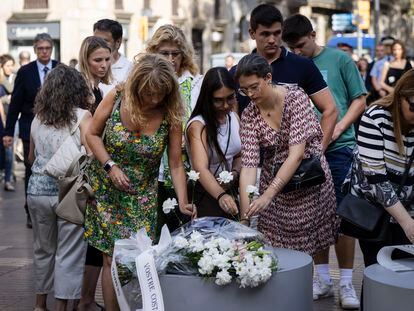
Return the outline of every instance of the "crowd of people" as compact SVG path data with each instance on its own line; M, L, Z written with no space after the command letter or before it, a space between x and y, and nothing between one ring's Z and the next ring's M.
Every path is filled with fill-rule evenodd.
M350 180L352 193L384 208L390 215L391 228L387 240L374 242L359 240L366 266L376 263L376 254L383 245L414 243L413 174L410 158L414 149L414 73L407 59L403 43L395 39L390 46L393 55L386 56L384 42L377 45L377 59L371 64L361 58L356 64L349 53L316 44L316 33L307 17L297 14L284 20L279 10L271 4L260 4L251 12L249 33L257 47L232 67L215 67L200 75L192 45L178 27L169 24L159 27L148 41L146 50L139 53L131 64L118 50L122 41L122 27L117 21L103 19L93 25L93 35L84 39L79 52L79 63L69 67L51 60L53 41L49 34L37 34L33 47L38 58L13 73L14 59L8 55L1 56L1 105L5 190L13 191L13 157L16 121L19 125L18 135L23 140L25 169L27 225L34 228L34 272L36 292L35 311L47 310L47 295L53 292L56 299L54 310L66 310L68 300L77 300L77 310L94 310L98 306L94 300L97 283L102 268L102 287L106 310L118 310L110 269L115 240L126 238L143 227L155 241L165 223L171 231L196 217L217 216L239 221L248 227L253 217L257 219L257 229L264 234L272 246L304 251L314 258L313 300L335 295L329 271L329 248L334 244L340 270L339 301L343 309L357 309L361 305L352 284L355 238L342 234L336 210L344 197L343 184ZM44 168L70 134L77 146L95 157L87 171L95 197L87 202L84 226L79 226L56 216L59 189L56 176L51 176ZM290 181L298 169L307 159L322 169L323 181L291 189ZM171 197L177 201L176 217L162 212L163 202ZM199 178L195 183L188 183L186 174L191 170L197 171ZM245 189L258 184L258 192L253 199ZM232 177L224 182L223 172Z

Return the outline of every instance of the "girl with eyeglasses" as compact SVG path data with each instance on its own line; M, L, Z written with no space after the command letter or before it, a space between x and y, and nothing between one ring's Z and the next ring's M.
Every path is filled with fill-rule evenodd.
M238 207L236 200L238 193L238 183L241 161L240 155L241 147L239 132L239 117L233 110L237 100L234 91L234 82L226 67L217 67L209 70L205 75L198 100L186 128L186 139L192 168L200 173L200 178L195 187L195 202L198 217L209 216L217 216L229 218L234 218L238 213ZM227 183L218 181L219 174L224 171L232 172L233 180Z
M249 96L251 101L247 108L243 111L241 121L241 162L240 185L241 215L244 224L248 224L251 217L258 214L258 230L265 234L273 246L298 250L314 256L328 248L335 243L339 224L336 215L336 204L334 188L331 173L322 149L323 134L316 114L311 106L309 98L303 90L296 86L287 86L273 85L271 68L266 60L257 54L251 54L242 58L238 64L236 74L240 87L240 93ZM318 159L325 175L325 182L285 193L283 190L301 164L302 160L311 157ZM259 197L251 202L246 191L247 185L256 185L256 176L262 149L263 161L260 179Z

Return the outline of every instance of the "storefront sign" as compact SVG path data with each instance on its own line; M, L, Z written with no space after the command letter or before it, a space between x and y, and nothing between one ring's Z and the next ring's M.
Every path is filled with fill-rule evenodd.
M60 23L8 23L7 26L8 40L32 40L37 34L42 33L48 33L54 39L60 39Z

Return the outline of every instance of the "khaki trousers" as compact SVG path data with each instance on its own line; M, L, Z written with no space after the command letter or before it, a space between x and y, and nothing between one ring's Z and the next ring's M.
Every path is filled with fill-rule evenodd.
M83 237L83 228L57 217L55 212L58 202L58 196L38 196L28 195L27 201L33 226L34 244L34 266L35 286L36 294L47 294L54 291L56 298L63 299L80 299L81 291L87 244Z

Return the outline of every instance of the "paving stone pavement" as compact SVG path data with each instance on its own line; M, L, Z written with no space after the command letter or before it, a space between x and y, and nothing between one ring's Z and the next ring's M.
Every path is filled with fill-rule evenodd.
M34 301L34 287L32 271L33 265L32 245L33 243L32 230L25 227L25 213L23 208L24 200L24 185L22 179L22 170L18 175L18 180L16 184L16 192L5 192L1 183L0 196L0 311L25 311L33 309ZM321 300L314 303L314 311L331 311L342 310L338 304L338 294L335 290L335 297ZM359 296L360 291L363 267L362 255L357 245L356 250L354 281L354 285ZM331 274L337 289L339 278L339 272L332 248L329 256L331 257L330 264ZM97 291L96 301L102 303L102 295L100 285ZM48 307L53 311L53 297L49 297L48 302Z

